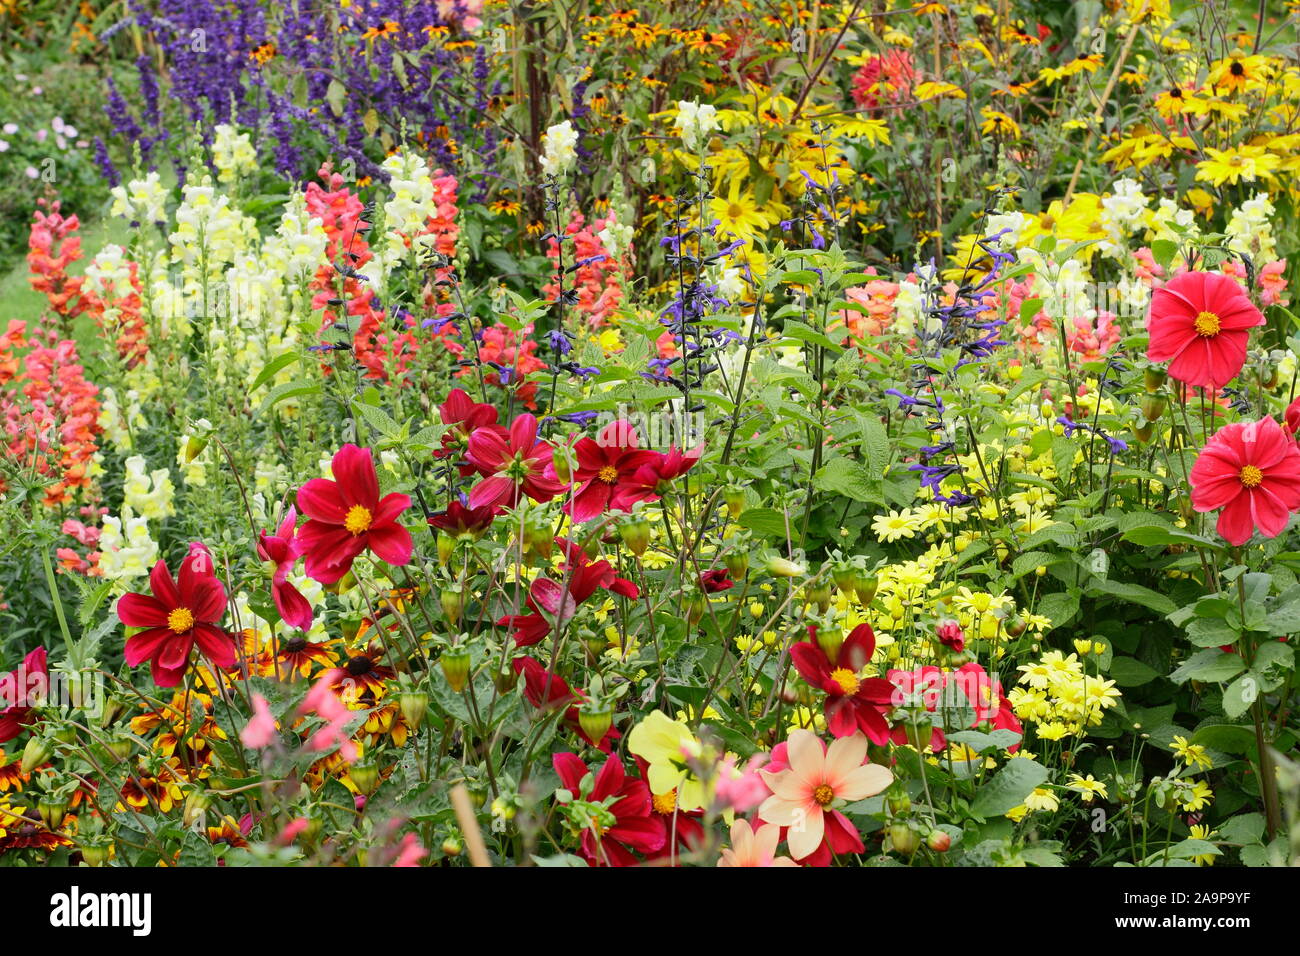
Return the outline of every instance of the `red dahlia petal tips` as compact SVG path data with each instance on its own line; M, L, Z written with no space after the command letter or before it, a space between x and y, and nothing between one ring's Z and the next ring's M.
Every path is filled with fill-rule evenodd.
M1269 416L1256 422L1231 424L1222 428L1207 442L1190 473L1193 506L1198 512L1221 511L1215 529L1230 545L1241 546L1257 531L1265 537L1275 537L1285 530L1292 512L1300 508L1300 449L1292 437Z

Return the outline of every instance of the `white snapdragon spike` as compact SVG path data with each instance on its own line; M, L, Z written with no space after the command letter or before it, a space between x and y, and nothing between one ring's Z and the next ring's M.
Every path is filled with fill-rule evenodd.
M899 284L899 289L894 301L895 318L893 327L903 334L912 335L921 321L924 302L922 287L915 281L904 279Z
M123 488L124 507L131 509L145 519L158 520L171 516L174 512L173 502L174 490L169 470L164 468L146 472L147 465L143 456L137 455L126 460Z
M717 281L718 294L729 301L733 306L742 300L747 290L747 286L741 268L730 266L722 269Z
M230 124L220 124L215 127L212 148L214 164L217 168L219 181L225 185L233 184L242 175L257 171L257 156L248 133L240 133Z
M328 236L320 219L307 215L305 194L296 191L286 205L275 234L267 239L264 248L264 258L275 263L282 275L294 277L306 274L309 278L325 261L325 255L328 243Z
M113 187L110 191L113 201L109 211L111 215L120 216L131 221L142 223L153 223L166 221L165 207L169 191L163 186L158 171L152 171L143 179L134 179L125 184Z
M716 109L713 105L689 101L679 101L677 115L674 121L675 127L687 150L691 152L697 152L707 140L709 134L719 128Z
M209 452L209 446L205 447L196 455L190 456L188 449L190 443L203 437L204 431L197 434L185 433L180 436L176 458L176 464L184 484L190 487L203 487L207 485L206 477Z
M122 408L115 387L105 385L100 392L100 412L97 422L108 442L119 452L124 453L132 450L134 444L131 427L134 422ZM144 423L137 405L134 410L135 415L140 417L140 424Z
M1275 208L1266 193L1260 192L1234 210L1225 228L1225 233L1229 237L1228 246L1232 251L1251 256L1257 267L1276 258L1276 242L1272 234L1271 219L1275 212Z
M630 225L622 224L612 219L597 233L597 237L611 258L617 259L630 249L634 234L634 229Z
M409 237L418 233L424 228L429 217L436 214L435 192L430 170L423 158L414 153L399 151L385 160L381 167L391 176L389 186L393 196L384 205L386 227L390 232L397 232Z
M985 235L991 236L1008 229L998 242L1001 249L1012 250L1019 247L1025 226L1032 218L1018 210L993 215L988 218L984 231Z
M549 176L560 176L571 170L576 162L577 134L570 121L566 121L549 127L545 135L544 150L541 163L543 172Z
M101 577L109 581L122 582L146 576L158 559L159 552L158 545L151 538L146 519L135 515L130 506L124 506L120 516L105 515L102 521L99 545L100 558L97 566Z
M232 262L237 254L258 241L257 223L231 205L229 197L217 193L208 176L197 183L188 181L182 189L183 199L175 215L175 229L169 236L173 261L187 267L185 277L187 286L198 283L197 267L205 261L211 278L220 278L220 268Z
M108 244L93 258L86 268L85 275L94 291L103 299L110 300L126 298L134 291L131 281L130 264L122 247L115 244Z
M280 460L258 460L254 467L254 487L260 493L275 497L283 487L291 483L292 476L287 466Z
M1107 237L1099 244L1100 251L1111 258L1124 259L1128 252L1128 240L1131 235L1143 228L1149 201L1142 191L1140 183L1130 178L1121 178L1113 185L1111 194L1102 199L1101 223Z
M1173 200L1161 198L1155 208L1147 212L1147 226L1153 233L1152 240L1170 240L1181 243L1197 238L1200 234L1195 222L1195 215L1192 210L1180 208ZM1173 230L1173 224L1185 231L1181 233Z

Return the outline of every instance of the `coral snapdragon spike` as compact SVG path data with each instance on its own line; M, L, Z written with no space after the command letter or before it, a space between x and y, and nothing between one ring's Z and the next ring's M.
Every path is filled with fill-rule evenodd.
M305 570L310 577L324 584L334 583L348 573L355 558L367 550L391 565L406 565L413 556L413 540L398 519L412 502L406 494L391 493L380 498L378 479L370 449L347 444L332 459L333 480L321 478L311 479L298 490L297 503L309 520L298 531L294 540L297 553L305 558Z
M1202 272L1188 272L1174 278L1153 293L1147 324L1149 332L1148 358L1155 362L1169 362L1169 375L1190 385L1217 388L1229 382L1239 373L1245 362L1249 329L1264 324L1264 318L1236 281L1224 275Z
M43 646L35 649L26 656L18 669L0 678L0 744L18 737L24 727L36 720L30 704L29 694L34 690L45 691L48 684L47 652Z
M1300 508L1300 449L1291 435L1269 416L1256 422L1229 424L1218 431L1203 448L1190 473L1193 507L1199 512L1220 511L1216 528L1220 536L1236 547L1245 544L1256 530L1265 537L1275 537L1285 530L1292 512Z
M553 477L551 444L537 439L538 423L533 415L525 413L517 417L504 437L497 429L479 428L469 437L467 459L485 477L470 490L469 504L471 508L488 507L514 507L522 494L539 503L549 501L564 490L564 486Z
M635 480L640 468L660 464L665 456L651 450L639 449L637 432L623 419L608 424L596 439L584 438L578 441L574 448L577 464L574 480L578 487L574 497L563 509L576 522L587 521L610 509L629 511L637 501L654 499L658 496Z
M219 626L227 605L226 591L216 576L212 556L201 546L196 546L182 562L177 579L173 580L165 561L159 560L150 574L151 595L130 592L119 599L116 613L125 625L144 629L127 639L124 652L125 663L133 667L150 660L153 680L159 687L173 687L180 683L189 665L191 651L196 645L215 667L232 667L235 662L235 646L232 637Z

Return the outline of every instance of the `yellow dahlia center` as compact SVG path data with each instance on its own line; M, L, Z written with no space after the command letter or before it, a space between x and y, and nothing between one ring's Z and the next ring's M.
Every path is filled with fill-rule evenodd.
M344 527L355 536L369 529L373 519L371 511L363 506L354 504L349 510L345 518Z
M845 694L851 696L857 693L861 685L861 681L854 672L846 668L839 668L831 672L830 676L841 688Z
M1244 465L1240 471L1239 475L1239 479L1242 485L1247 488L1253 488L1259 486L1262 482L1264 476L1261 470L1257 467L1253 465Z
M673 813L676 807L677 797L675 789L662 794L654 794L652 800L653 807L654 811L662 815L668 815Z
M834 790L829 784L821 784L814 789L812 795L814 801L820 806L826 806L830 804L834 798Z
M603 482L608 484L612 484L617 480L618 472L614 466L610 465L606 465L600 469L597 475L598 479Z
M1196 317L1193 324L1194 329L1199 336L1208 337L1218 335L1221 329L1221 321L1217 314L1207 311L1202 311Z
M745 212L745 208L738 204L732 203L727 207L727 217L732 220L737 220L744 216Z
M175 634L183 634L191 630L195 624L193 613L187 607L176 607L168 613L167 626Z

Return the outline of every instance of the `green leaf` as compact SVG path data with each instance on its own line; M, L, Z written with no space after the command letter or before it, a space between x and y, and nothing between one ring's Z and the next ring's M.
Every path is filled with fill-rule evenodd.
M884 504L878 488L878 480L874 483L865 466L860 463L845 457L837 457L828 462L814 477L813 485L817 490L838 494L863 503Z
M1217 846L1205 840L1192 838L1188 838L1168 850L1168 857L1175 859L1190 859L1194 857L1207 855L1212 856L1219 856L1222 852Z
M289 352L276 357L266 364L249 387L250 394L272 378L281 370L289 365L299 361L301 356L295 352Z
M1216 618L1195 618L1186 627L1187 638L1195 646L1203 648L1214 648L1235 643L1239 634L1224 620Z
M1025 798L1048 778L1047 768L1035 761L1022 757L1011 760L981 788L971 806L972 814L986 818L1002 815L1023 803Z
M756 508L743 511L737 519L739 525L765 537L772 537L783 539L787 538L787 519L784 513L768 508Z
M335 116L341 116L343 112L344 99L346 95L346 88L343 83L336 79L332 79L328 86L325 99L331 110Z
M1047 617L1052 623L1052 628L1063 626L1071 621L1077 614L1079 610L1079 595L1069 592L1055 592L1043 596L1038 601L1034 613Z
M256 414L258 418L266 412L283 401L290 399L318 393L322 390L319 382L310 383L290 382L278 386L270 391L265 397Z
M1119 657L1112 660L1108 673L1118 686L1127 688L1145 685L1158 676L1158 672L1149 666L1133 658L1125 657Z
M400 433L401 428L393 418L381 408L358 401L354 401L353 404L355 409L372 429L381 436L388 438L394 437Z
M1218 828L1219 837L1226 842L1241 845L1253 844L1261 842L1265 831L1265 819L1261 813L1243 813L1230 818Z
M1099 593L1118 598L1127 602L1144 606L1162 615L1173 613L1177 608L1174 602L1165 595L1140 585L1107 579L1094 578L1087 590L1089 594Z
M1245 669L1245 664L1239 655L1227 653L1217 649L1206 649L1192 656L1170 675L1170 679L1179 684L1192 679L1203 682L1225 682Z

